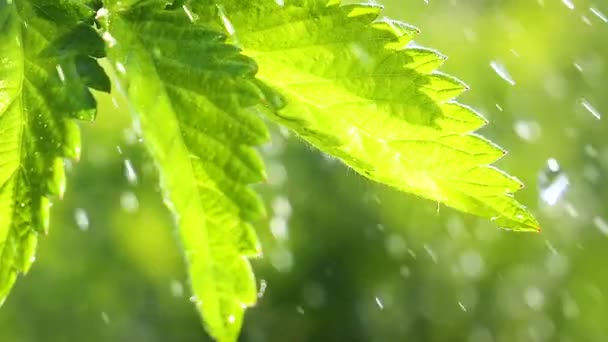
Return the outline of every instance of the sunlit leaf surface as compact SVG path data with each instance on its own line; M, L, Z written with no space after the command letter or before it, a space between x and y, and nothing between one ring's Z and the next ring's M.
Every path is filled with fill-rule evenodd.
M258 2L224 1L217 12L227 32L232 34L232 40L259 64L258 78L281 93L281 98L269 98L275 102L288 104L284 109L273 114L271 118L290 128L319 149L339 158L362 175L404 191L446 204L460 210L491 219L504 228L535 231L540 228L533 216L511 196L523 186L519 181L489 165L504 155L504 151L473 132L485 124L485 120L473 110L453 100L467 88L460 80L435 71L446 58L436 52L409 44L418 30L401 22L379 17L382 8L375 4L347 5L341 6L338 1L301 0L280 2ZM215 10L209 4L197 6L197 12L209 15Z
M147 145L158 167L166 200L176 217L189 269L194 302L201 313L208 332L219 341L235 341L239 333L245 308L256 302L256 285L247 257L259 255L259 247L253 228L248 222L264 215L263 204L247 185L265 178L262 161L252 146L265 141L268 135L265 125L251 108L261 100L262 94L252 81L256 68L253 61L239 53L239 49L224 43L224 35L200 24L180 8L166 10L164 1L149 1L125 7L118 2L110 10L113 14L108 18L109 58L120 79L119 83L132 105Z

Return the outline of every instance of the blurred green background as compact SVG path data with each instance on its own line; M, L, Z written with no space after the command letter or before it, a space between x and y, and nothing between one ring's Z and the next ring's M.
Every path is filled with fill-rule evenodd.
M520 178L528 185L517 197L537 214L543 228L542 234L520 234L500 230L487 222L370 182L276 128L272 144L261 147L268 164L269 182L257 186L269 206L269 218L257 225L265 256L253 262L262 295L258 305L247 313L241 340L254 342L273 341L608 341L608 164L608 117L607 81L608 77L608 5L605 1L559 0L477 0L386 1L385 15L409 22L423 30L416 42L439 50L450 57L441 70L465 80L473 89L459 99L477 109L492 121L480 132L511 152L497 165ZM36 264L27 276L21 277L0 313L0 341L208 341L188 294L187 278L170 216L161 201L154 167L130 125L129 117L107 97L100 97L101 110L95 126L83 123L83 158L77 163L67 163L70 179L65 199L54 203L51 234L40 241Z

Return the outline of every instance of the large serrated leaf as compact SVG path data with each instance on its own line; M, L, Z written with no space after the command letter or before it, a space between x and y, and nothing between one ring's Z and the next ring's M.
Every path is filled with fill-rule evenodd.
M358 172L374 180L423 197L444 203L457 209L494 220L499 226L515 230L539 230L538 223L530 213L511 196L522 187L520 182L490 165L505 154L496 145L473 133L487 122L470 108L453 101L466 87L461 81L436 71L445 58L435 51L408 45L417 29L401 22L379 17L381 8L376 4L340 5L339 1L305 0L283 2L279 5L273 1L244 3L239 1L222 1L219 13L227 32L232 34L231 39L259 64L258 78L280 93L281 97L270 95L270 99L288 106L270 115L273 119L290 128L319 149L339 158ZM196 12L208 16L214 11L210 1L192 2Z
M120 80L119 84L133 108L135 116L140 123L145 142L157 164L166 200L176 218L188 265L194 300L208 332L219 341L235 341L239 333L245 308L256 302L256 284L247 257L258 255L260 251L255 233L249 222L264 215L263 204L247 185L265 179L262 161L252 146L265 141L268 135L265 125L252 109L263 97L252 77L256 70L255 64L232 45L224 44L224 34L208 28L193 20L189 12L165 6L165 1L146 1L129 6L116 2L110 9L106 36L110 35L109 58Z
M18 274L27 271L33 261L38 234L48 230L49 195L63 195L65 184L65 177L61 157L78 158L80 153L80 136L78 127L70 118L94 118L95 101L88 87L109 91L109 81L94 59L103 54L103 43L91 26L82 23L94 12L80 1L0 0L0 223L0 304L4 301Z

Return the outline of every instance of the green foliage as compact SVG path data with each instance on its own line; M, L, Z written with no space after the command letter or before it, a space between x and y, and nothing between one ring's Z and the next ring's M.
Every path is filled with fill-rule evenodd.
M160 172L164 195L176 217L191 277L191 284L194 294L193 300L205 319L206 328L219 341L237 340L245 308L256 302L256 285L247 257L258 255L260 251L253 227L247 222L261 218L264 214L263 206L256 193L246 185L264 180L264 169L262 161L252 146L267 140L268 134L265 125L251 108L260 101L262 95L254 84L255 62L241 55L235 46L225 44L222 34L190 21L182 11L166 11L162 2L149 2L113 12L114 4L109 7L112 16L108 19L107 32L119 43L109 50L109 59L120 79L117 84L124 90L142 130L143 136Z
M93 11L79 2L65 2L59 5L54 1L21 1L13 3L2 0L0 4L0 44L2 51L0 66L0 303L4 301L19 272L27 272L33 260L38 234L47 232L49 219L49 195L62 195L65 188L65 176L61 157L79 158L80 149L80 137L77 125L69 119L75 118L90 120L94 118L96 103L88 88L110 91L109 81L94 59L103 55L104 47L102 41L91 26L81 21L93 15Z
M323 1L294 1L281 10L270 2L242 4L238 1L225 1L224 8L235 31L233 40L260 65L258 77L283 95L287 106L271 117L278 122L290 128L319 149L339 158L362 175L404 191L444 203L455 208L494 220L499 226L516 230L538 230L538 223L526 209L513 199L512 194L523 186L519 181L488 165L503 156L505 152L480 136L470 133L486 124L485 120L471 109L452 100L467 88L462 82L435 71L446 58L433 50L407 47L417 30L406 24L385 18L377 19L382 8L373 4L341 6L337 4L322 6Z
M380 8L375 5L341 5L336 1L289 1L281 7L272 1L160 1L106 1L88 6L79 1L23 0L0 0L1 51L0 83L0 302L5 298L19 272L26 272L33 259L37 233L47 231L49 195L61 195L66 184L61 157L78 158L80 138L78 128L70 118L93 120L96 104L88 88L110 91L109 79L94 59L107 55L116 91L126 98L160 174L165 199L176 219L190 275L193 299L211 336L220 341L236 341L246 308L256 302L256 285L247 257L259 255L260 249L251 223L264 216L264 206L248 185L265 180L264 167L254 147L269 138L260 113L289 128L317 148L336 157L365 177L494 221L500 226L516 230L538 230L538 223L511 195L522 186L518 181L488 165L505 154L499 147L472 133L486 122L471 109L452 100L466 88L460 81L435 71L445 58L432 50L414 47L409 43L417 30L403 23L379 18Z

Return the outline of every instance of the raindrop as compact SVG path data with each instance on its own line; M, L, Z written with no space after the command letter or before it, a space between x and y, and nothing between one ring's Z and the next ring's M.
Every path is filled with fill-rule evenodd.
M107 325L111 322L110 321L109 317L106 312L101 312L101 318L103 322Z
M120 62L116 62L115 65L116 65L116 69L122 74L124 75L126 74L126 70L125 66L121 63Z
M427 253L431 258L435 264L437 264L438 260L436 253L431 249L431 247L426 244L423 247Z
M132 213L138 210L139 206L139 203L136 195L132 192L123 192L121 195L120 200L120 204L121 208L125 210L127 212Z
M102 34L102 39L107 43L110 48L114 47L117 43L116 39L107 31Z
M558 73L548 73L544 79L543 85L545 90L547 94L553 98L558 99L562 99L567 94L568 90L568 83L566 78L562 75Z
M96 11L95 21L108 16L109 14L109 12L107 8L103 7Z
M526 303L530 308L534 310L538 310L542 309L545 300L544 295L541 290L536 287L532 286L527 288L524 293L524 298Z
M80 230L85 231L89 229L90 224L87 212L83 209L81 208L77 208L74 213L74 217L77 225Z
M599 216L595 216L593 219L593 223L600 232L605 235L608 236L608 224L603 218Z
M134 168L130 160L127 159L124 161L125 175L129 183L134 185L138 183L137 182L138 178Z
M541 128L539 124L535 121L517 120L514 124L514 130L519 137L526 141L531 142L538 140L541 134Z
M575 218L579 217L579 213L575 206L574 205L570 203L566 203L565 208L567 213L570 217Z
M284 0L275 0L275 1L277 4L278 5L282 7L284 6Z
M584 98L582 98L581 101L582 106L589 112L597 119L600 120L601 118L601 114L589 101Z
M560 173L550 185L542 189L540 195L544 202L551 206L555 205L565 192L569 185L568 177L564 174Z
M411 274L410 268L409 267L404 265L400 267L400 275L404 278L408 278Z
M137 133L132 128L128 128L123 131L123 135L125 142L129 145L133 145L137 143L138 141Z
M554 172L558 172L560 169L559 164L556 159L552 158L549 158L547 162L547 165L550 171Z
M228 318L228 322L231 324L234 324L236 319L235 320L235 316L234 315L230 315Z
M233 25L226 14L224 9L223 8L223 7L218 5L219 15L222 22L227 33L231 36L235 34L235 29Z
M568 268L568 259L564 256L560 254L551 253L547 257L545 261L545 266L548 272L551 276L558 277L563 276L567 272Z
M407 246L405 241L402 237L397 234L392 234L387 237L385 243L385 247L388 253L391 257L395 259L399 259L403 257L407 254Z
M584 15L582 16L581 17L582 21L586 24L590 26L592 25L592 24L588 17Z
M550 157L547 162L547 170L539 175L539 185L541 189L540 194L542 200L551 206L555 205L563 195L570 184L568 178L564 172L560 172L560 166L556 159Z
M297 305L296 310L298 313L303 315L305 312L303 307L302 306L298 306Z
M271 233L272 233L274 237L278 240L287 240L288 238L288 231L287 220L284 218L280 216L276 216L271 219L270 224Z
M272 266L280 272L286 272L290 271L293 265L293 257L291 252L287 249L283 247L278 248L271 251L269 256Z
M258 298L262 298L263 297L265 292L267 288L267 282L263 279L261 280L260 281L260 287L258 292L257 295Z
M603 13L597 9L592 7L590 9L591 12L604 22L607 23L608 23L608 17Z
M562 2L567 8L571 10L575 9L575 6L571 0L562 0Z
M287 218L291 216L292 208L289 201L286 197L282 196L278 196L273 200L272 204L273 212L278 216L285 218Z
M179 281L175 280L172 280L170 283L170 288L171 294L175 297L182 297L184 293L184 289L183 284Z
M193 295L189 298L189 301L193 303L197 306L201 306L203 305L203 301L198 298L197 296Z
M375 301L379 308L382 310L384 309L384 307L382 303L378 297L375 297Z
M460 308L463 312L466 312L467 310L463 303L459 301L458 304Z
M182 6L182 7L186 15L191 22L196 22L194 21L198 20L198 16L192 13L189 8L185 5Z
M483 260L479 254L475 251L467 251L460 255L459 259L460 267L465 275L471 278L476 278L480 275L483 270L484 264Z
M495 72L504 80L508 82L510 85L514 86L516 83L503 64L497 61L493 61L489 64Z
M56 70L59 78L61 82L65 82L65 75L62 66L59 64L56 65Z
M284 166L280 163L271 161L269 162L267 167L268 173L268 183L273 186L278 187L285 183L287 179L287 172Z

